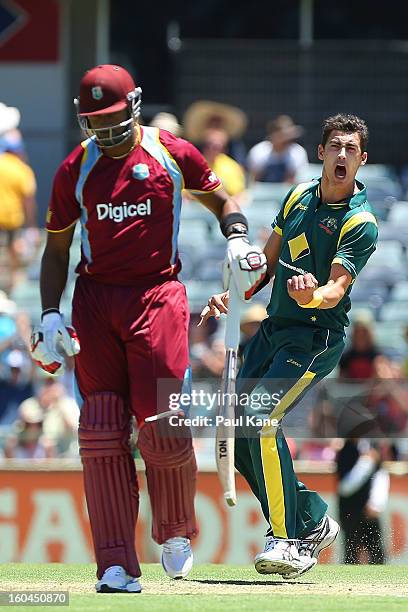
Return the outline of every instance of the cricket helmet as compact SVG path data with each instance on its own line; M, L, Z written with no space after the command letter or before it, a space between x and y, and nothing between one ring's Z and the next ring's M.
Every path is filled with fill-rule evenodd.
M123 142L130 137L140 114L142 88L136 86L132 77L123 67L115 65L105 64L94 67L87 71L81 80L79 97L74 100L79 124L86 136L94 139L97 145L103 148L113 147ZM101 128L94 128L90 126L89 117L117 112L124 109L128 110L129 118L118 124Z

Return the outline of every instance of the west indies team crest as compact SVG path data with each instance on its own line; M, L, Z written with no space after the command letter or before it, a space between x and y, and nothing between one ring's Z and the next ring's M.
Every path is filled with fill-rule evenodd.
M135 165L134 165L132 169L132 177L138 180L143 180L149 177L150 172L148 167L147 164L140 163Z
M93 86L91 90L92 98L96 100L101 100L103 97L103 91L101 87L99 86Z

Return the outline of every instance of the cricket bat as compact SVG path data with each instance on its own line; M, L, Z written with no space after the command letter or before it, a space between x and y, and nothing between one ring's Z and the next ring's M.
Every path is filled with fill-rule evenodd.
M225 421L217 425L216 436L216 459L218 474L224 493L224 497L228 506L233 506L237 503L235 482L234 457L235 440L234 435L235 403L235 388L237 369L237 354L240 336L240 315L241 301L232 278L231 286L229 290L229 303L226 323L225 342L226 354L221 389L221 401L218 407L217 416L221 416L231 424Z

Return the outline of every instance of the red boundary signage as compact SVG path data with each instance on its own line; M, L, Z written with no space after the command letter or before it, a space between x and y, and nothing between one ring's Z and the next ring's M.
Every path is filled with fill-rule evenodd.
M58 0L0 0L0 14L3 18L0 22L0 62L55 62L59 61L60 31L60 8Z

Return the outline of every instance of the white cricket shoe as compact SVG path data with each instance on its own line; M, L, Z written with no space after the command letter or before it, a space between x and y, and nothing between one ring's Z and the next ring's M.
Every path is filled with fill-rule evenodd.
M331 545L335 540L340 530L339 524L333 519L327 515L325 515L318 525L304 538L298 541L298 547L299 555L308 557L317 561L320 552ZM295 578L301 575L313 567L313 565L302 571L297 571L286 575L285 578Z
M267 536L264 552L258 554L255 558L255 568L258 573L263 574L278 574L284 577L293 574L299 575L310 569L317 563L316 559L306 556L299 555L297 541L292 539L276 539L272 536Z
M183 537L174 537L169 539L163 544L163 548L161 560L162 565L165 571L170 578L177 579L185 578L189 573L193 566L193 554L189 538Z
M102 578L96 583L95 588L98 593L113 593L117 592L140 593L142 589L141 585L137 579L127 574L124 568L120 566L112 566L107 568Z

